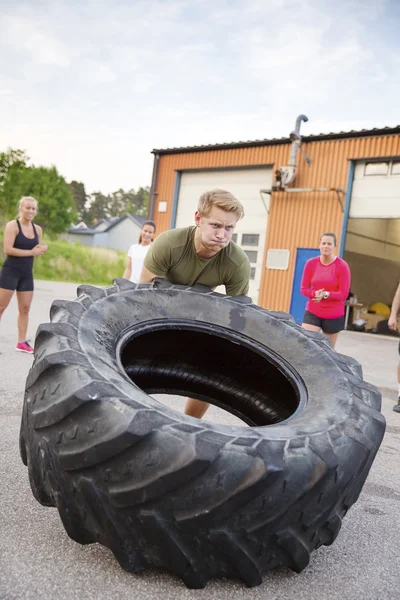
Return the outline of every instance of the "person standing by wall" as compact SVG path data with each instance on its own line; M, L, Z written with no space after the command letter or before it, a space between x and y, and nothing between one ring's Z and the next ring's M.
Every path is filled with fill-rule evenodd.
M18 342L15 350L32 354L33 349L26 339L30 308L33 296L34 285L33 276L33 265L34 257L39 256L46 252L47 246L42 243L43 233L41 227L32 223L38 211L38 202L32 197L26 196L21 198L18 204L18 218L7 223L4 232L4 252L7 256L0 273L0 318L9 304L14 293L16 291L18 306Z
M320 256L308 260L304 268L301 284L301 294L308 297L302 327L309 331L322 331L330 340L334 348L340 331L344 328L345 301L348 296L350 288L350 270L348 264L342 259L335 256L336 240L335 234L329 232L321 235L319 247L320 251Z
M150 220L143 224L139 238L138 243L131 245L128 251L128 258L126 268L122 277L135 283L139 282L144 259L148 251L153 240L156 229L156 224Z
M400 284L399 284L396 292L392 302L391 313L388 322L388 326L392 331L397 331L397 317L400 310ZM398 402L393 408L394 411L400 413L400 359L397 368L398 390ZM399 343L399 356L400 354L400 341Z

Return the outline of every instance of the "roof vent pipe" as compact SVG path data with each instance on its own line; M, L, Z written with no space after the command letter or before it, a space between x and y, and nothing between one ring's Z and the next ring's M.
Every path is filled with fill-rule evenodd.
M307 122L309 118L305 115L302 114L297 117L294 131L292 131L289 137L292 142L290 158L288 166L282 166L277 170L276 175L275 189L282 189L294 181L296 173L296 162L298 149L301 148L301 143L300 126L302 121ZM303 153L304 157L309 166L312 160Z

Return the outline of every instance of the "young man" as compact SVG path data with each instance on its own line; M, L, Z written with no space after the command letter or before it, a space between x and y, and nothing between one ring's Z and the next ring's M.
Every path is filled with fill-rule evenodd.
M199 199L198 208L195 213L195 226L166 231L157 238L146 255L140 281L142 283L149 283L156 277L163 277L172 283L189 286L201 284L213 289L220 285L225 285L227 295L235 296L247 294L249 288L250 264L247 255L231 240L236 224L244 215L243 205L229 192L218 188L203 194ZM209 407L208 403L189 398L184 410L186 414L200 419Z
M399 312L400 308L400 285L399 283L397 290L393 299L390 317L388 323L388 327L394 331L398 330L397 329L397 316ZM398 402L393 408L394 411L400 413L400 361L397 368L398 386ZM399 344L399 355L400 353L400 342Z

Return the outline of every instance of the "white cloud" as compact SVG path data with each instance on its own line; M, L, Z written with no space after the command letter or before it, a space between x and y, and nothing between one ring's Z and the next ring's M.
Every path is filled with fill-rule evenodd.
M96 84L109 84L114 82L117 78L117 74L111 69L109 65L103 63L96 60L88 59L83 61L81 66L79 70L79 76L85 83Z
M40 23L31 18L16 16L3 16L1 23L1 34L3 43L17 51L25 51L25 55L32 61L36 61L41 64L54 65L61 67L67 67L71 64L67 46L43 29Z
M249 0L245 3L240 0L167 0L138 0L128 3L117 0L112 4L103 0L80 5L64 1L41 2L32 0L30 5L15 3L4 8L0 25L0 104L5 125L2 129L3 145L25 148L36 163L55 164L68 179L82 179L89 190L100 189L104 191L148 184L151 178L152 148L202 144L286 136L292 129L297 115L304 111L311 121L302 127L304 133L390 125L397 117L400 82L396 76L400 63L399 40L388 40L387 2L380 0L338 0L335 6L326 0Z

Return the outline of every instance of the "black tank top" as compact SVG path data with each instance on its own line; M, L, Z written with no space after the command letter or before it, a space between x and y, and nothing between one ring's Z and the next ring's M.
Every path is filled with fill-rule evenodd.
M10 268L18 273L19 276L29 276L32 272L34 256L25 257L7 256L3 266ZM32 223L34 234L34 238L31 239L26 237L23 233L18 219L17 218L18 232L13 245L14 248L24 250L32 250L39 242L38 234L34 224Z

